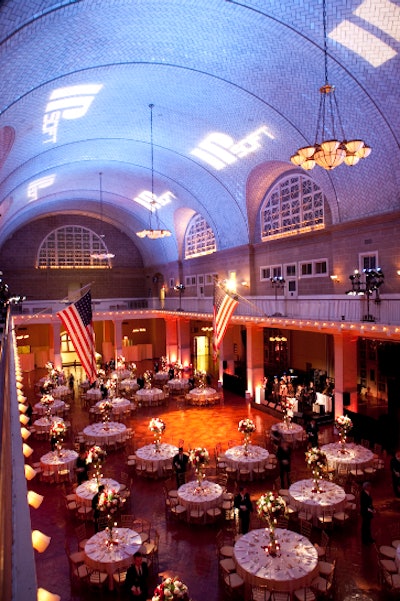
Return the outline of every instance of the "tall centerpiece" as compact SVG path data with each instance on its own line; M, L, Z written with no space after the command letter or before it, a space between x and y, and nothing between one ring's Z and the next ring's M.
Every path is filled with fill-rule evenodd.
M48 420L50 420L51 412L51 408L55 401L54 397L50 394L45 394L41 397L40 402L43 407L44 407L45 411L45 416L46 416Z
M349 417L345 415L340 415L335 420L335 426L339 433L341 449L340 450L341 453L346 453L346 439L349 431L352 429L353 425L352 421Z
M101 472L102 466L106 456L106 451L100 447L95 445L88 450L86 458L86 463L92 465L94 470L93 478L96 480L97 486L99 485L101 480L102 474Z
M55 445L57 452L58 456L61 457L62 449L62 443L67 430L65 422L61 419L57 419L59 420L54 420L51 426L50 431L50 438L55 441Z
M112 412L113 406L110 400L109 399L105 399L99 403L98 407L100 412L102 416L102 422L104 423L105 427L104 429L106 429L108 424L110 421L111 414Z
M124 501L121 497L117 491L110 489L101 493L99 498L98 505L100 511L107 512L107 520L108 524L106 529L107 531L108 537L107 543L109 546L113 544L118 544L117 540L113 538L113 528L117 525L115 521L114 515L121 506Z
M295 400L289 397L286 397L282 402L283 416L283 420L287 428L289 429L292 427L291 424L294 414L294 412Z
M183 367L182 363L181 363L177 361L173 366L174 370L174 378L179 379L182 377Z
M143 374L144 384L144 388L146 389L150 389L151 387L152 372L150 370L146 370Z
M168 578L164 579L162 583L155 588L153 596L151 601L189 601L189 597L188 588L178 577Z
M307 450L305 454L306 462L307 466L312 472L313 482L314 486L313 487L312 492L321 493L322 491L320 487L320 480L322 479L324 471L326 467L327 461L326 455L320 448L315 447Z
M247 418L239 421L238 427L238 431L242 433L244 437L243 445L244 447L244 453L247 457L248 453L248 448L251 441L251 434L257 429L254 423L251 419Z
M282 497L273 491L270 491L263 494L257 501L257 512L260 518L267 522L267 526L266 531L269 536L269 543L265 548L266 553L273 557L279 556L280 548L279 542L276 537L276 531L277 518L285 514L286 508L286 502Z
M207 448L197 448L190 450L190 460L193 466L194 466L198 487L201 488L203 480L205 476L204 473L205 467L209 462L209 454Z
M165 429L166 429L166 425L164 421L160 418L152 418L149 423L149 428L152 432L154 437L154 441L155 451L159 453L160 451L160 447L162 435Z
M195 381L198 388L205 388L207 383L207 373L204 371L200 370L196 370L194 374Z

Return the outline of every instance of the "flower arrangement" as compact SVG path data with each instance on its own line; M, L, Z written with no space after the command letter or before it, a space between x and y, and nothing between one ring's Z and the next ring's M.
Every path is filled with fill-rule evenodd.
M125 357L124 357L121 355L117 357L117 363L116 368L119 369L123 369L125 366L125 361L126 363Z
M110 419L110 415L112 411L113 407L113 406L110 400L106 399L105 399L98 404L99 411L101 412L103 417L102 418L103 422L108 422Z
M268 525L270 542L265 549L268 554L274 557L279 554L280 546L278 541L275 536L275 530L278 516L284 515L286 508L286 502L281 496L270 490L269 492L265 493L258 499L256 504L259 517L265 520Z
M176 378L180 378L182 374L183 368L183 367L182 363L178 362L175 362L174 366L173 364L174 372L174 377Z
M151 388L151 385L152 373L150 370L146 370L143 374L143 378L145 383L145 388Z
M291 423L294 413L295 400L291 398L287 397L283 399L281 404L284 416L284 421L287 427L289 428L291 427Z
M58 420L54 421L50 429L50 436L55 439L60 440L65 434L67 429L64 421L60 419L61 420Z
M128 365L128 368L132 377L134 377L136 373L137 369L137 367L136 363L133 362Z
M194 374L194 377L197 382L197 386L200 388L204 388L206 387L207 379L207 375L206 371L196 370Z
M166 425L164 421L160 418L152 418L149 423L149 429L154 433L160 434L166 429Z
M251 419L246 418L239 421L238 427L238 431L244 434L249 434L253 433L256 429L256 427L254 423Z
M323 472L327 463L326 455L320 448L315 447L307 450L305 454L307 467L312 470L314 485L313 492L321 492L319 482L322 478Z
M168 371L168 360L166 356L161 356L159 362L161 366L161 371L166 372Z
M41 397L40 402L41 404L46 407L49 407L54 404L55 400L53 396L49 394L45 394Z
M345 415L340 415L335 420L335 426L339 433L340 440L341 446L341 452L346 453L345 447L346 445L346 441L347 433L352 429L353 425L352 421L349 417Z
M162 583L155 588L153 596L151 601L164 601L181 599L184 601L188 600L188 588L178 577L170 578L171 577L164 579Z
M205 448L197 448L190 450L189 457L191 462L195 469L196 477L199 487L201 487L204 477L204 473L205 465L209 463L209 451Z
M108 489L110 490L106 490L100 494L98 502L98 506L100 511L106 511L109 513L115 513L119 509L123 502L123 500L117 491L112 489Z
M88 464L92 463L93 465L97 465L102 463L104 460L106 456L106 451L100 447L96 445L90 448L87 453L86 459L86 463Z

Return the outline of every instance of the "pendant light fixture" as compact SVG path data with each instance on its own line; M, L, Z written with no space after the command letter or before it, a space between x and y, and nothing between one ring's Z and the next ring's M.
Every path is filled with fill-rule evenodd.
M99 238L100 237L102 241L102 248L97 251L93 251L90 255L92 259L97 259L95 260L103 261L111 259L115 257L115 254L108 252L105 245L104 240L105 236L103 228L103 205L102 182L102 172L99 172L99 191L100 213L100 218L101 226Z

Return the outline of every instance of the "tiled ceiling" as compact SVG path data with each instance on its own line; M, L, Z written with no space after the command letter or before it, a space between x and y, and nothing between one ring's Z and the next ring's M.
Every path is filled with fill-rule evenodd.
M209 0L82 0L54 2L50 0L9 0L0 4L0 247L13 232L31 220L56 213L99 216L99 171L103 174L103 218L133 238L147 263L154 260L155 251L162 262L178 259L181 235L193 213L200 212L214 230L219 249L260 241L259 235L248 222L249 204L259 203L272 177L296 170L289 158L298 147L314 142L320 87L324 82L323 6L321 1ZM399 129L400 123L399 98L400 4L386 0L326 0L328 67L330 82L335 85L346 138L363 138L373 149L371 156L352 168L343 165L328 173L317 166L310 174L325 192L334 224L399 210ZM135 231L149 225L149 211L134 199L143 191L151 191L150 104L154 104L154 193L168 201L158 210L159 223L173 232L173 237L157 242L137 239ZM248 180L257 168L259 192L246 200ZM207 155L196 150L213 133Z

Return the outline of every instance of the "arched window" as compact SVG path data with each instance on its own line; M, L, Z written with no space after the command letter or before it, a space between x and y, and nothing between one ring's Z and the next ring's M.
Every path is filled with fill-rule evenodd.
M279 181L267 195L261 209L261 238L264 240L297 234L312 230L324 228L324 196L321 188L307 176L301 175L293 175Z
M94 232L86 228L79 226L70 225L58 228L47 235L40 246L38 253L36 266L41 269L50 269L58 268L62 269L75 268L111 268L111 263L109 258L102 259L96 258L92 255L101 253L104 256L108 254L108 250L102 238Z
M189 222L186 232L185 239L185 259L196 257L203 255L210 254L216 251L216 243L215 236L211 228L206 221L200 214L195 214Z

